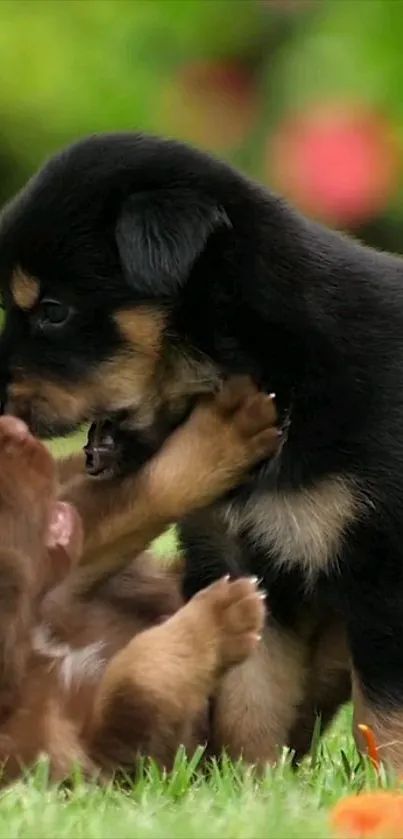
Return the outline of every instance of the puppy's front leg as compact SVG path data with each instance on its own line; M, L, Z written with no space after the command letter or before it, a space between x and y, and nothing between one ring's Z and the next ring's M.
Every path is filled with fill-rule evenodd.
M58 484L62 489L67 490L68 484L72 481L78 478L82 479L85 475L85 458L83 452L78 452L65 457L57 458L56 461Z
M170 523L208 504L237 484L252 465L276 451L279 439L273 401L269 396L259 393L249 381L242 378L228 383L219 395L205 399L198 404L187 422L170 436L160 451L136 476L118 480L95 481L89 478L73 481L64 496L75 504L83 520L85 538L82 577L87 583L93 574L97 577L148 547L151 541L158 537Z
M114 657L107 668L97 693L92 729L89 736L91 754L96 762L108 770L133 768L136 758L141 754L153 758L166 768L171 768L179 744L184 744L191 749L197 745L197 722L206 710L208 698L214 690L217 679L226 668L243 660L257 647L264 620L262 596L257 590L255 580L244 578L232 582L224 578L198 594L165 623L139 634L119 653Z
M32 437L25 423L10 416L0 417L0 654L0 716L3 720L15 707L25 673L25 668L30 642L30 632L34 623L38 599L52 569L48 550L51 521L52 502L56 486L56 469L51 455L41 443Z

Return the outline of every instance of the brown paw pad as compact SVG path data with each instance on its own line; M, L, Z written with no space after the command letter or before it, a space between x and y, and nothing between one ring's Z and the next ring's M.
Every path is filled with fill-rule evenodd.
M242 578L232 581L227 577L212 585L204 592L211 598L210 602L218 632L220 636L220 647L224 666L241 661L255 650L260 640L266 615L265 596L258 588L258 582L256 578Z

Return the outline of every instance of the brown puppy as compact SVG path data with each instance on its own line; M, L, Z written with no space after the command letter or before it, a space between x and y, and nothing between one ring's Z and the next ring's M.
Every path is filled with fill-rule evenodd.
M44 753L50 758L53 779L64 779L77 761L86 773L108 776L117 770L133 771L139 754L149 755L170 768L180 743L190 750L207 737L207 705L223 673L250 655L257 646L264 621L264 599L254 579L221 579L182 607L177 572L164 570L143 554L112 576L102 577L102 564L93 564L99 532L103 536L109 522L98 522L103 486L75 474L79 459L62 463L60 473L71 478L68 495L74 499L83 518L83 529L73 507L57 500L57 467L47 449L31 436L25 423L9 416L0 419L0 587L1 609L0 656L0 759L3 765L3 782L9 782ZM241 382L227 386L219 396L197 407L185 425L171 436L158 455L139 473L137 483L136 528L131 546L132 553L141 550L181 513L194 511L233 486L253 464L276 449L278 439L272 400ZM69 566L78 562L83 546L91 576ZM123 564L129 545L120 543L110 547L123 552L120 558ZM116 510L126 488L116 486Z

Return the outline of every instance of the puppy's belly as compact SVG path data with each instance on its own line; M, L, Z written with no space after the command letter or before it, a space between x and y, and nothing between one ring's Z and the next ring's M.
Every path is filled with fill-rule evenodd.
M80 685L88 681L93 682L97 681L105 668L106 662L104 655L106 644L100 641L76 648L67 643L52 639L51 628L46 625L40 625L35 628L32 638L32 643L34 651L58 665L59 678L64 689L70 691L73 687L77 689Z
M301 564L308 581L319 573L330 569L331 564L337 562L348 527L369 509L371 503L352 481L341 476L324 479L309 488L283 491L263 491L251 496L242 509L233 504L224 514L229 530L234 533L246 527L253 538L261 548L266 549L279 566Z

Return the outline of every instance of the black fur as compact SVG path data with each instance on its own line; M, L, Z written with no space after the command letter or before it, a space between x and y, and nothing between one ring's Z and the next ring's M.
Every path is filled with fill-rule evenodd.
M0 229L0 269L8 315L0 350L4 392L15 368L72 382L117 350L120 340L110 314L120 307L145 303L163 307L169 317L167 332L195 352L214 361L221 374L249 372L261 388L276 392L281 419L289 425L280 458L258 470L238 495L241 503L254 492L286 492L312 486L332 474L354 482L371 509L351 527L336 561L317 576L314 594L307 585L301 565L280 571L275 556L255 549L247 531L238 533L235 546L225 538L225 530L200 533L200 522L187 522L183 531L189 566L185 585L188 595L229 565L233 573L246 568L265 578L278 622L292 626L300 609L310 609L320 588L320 602L345 615L354 662L366 693L376 705L403 708L403 260L377 252L302 217L280 199L209 156L177 143L136 135L94 137L74 145L49 162L25 190L3 212ZM52 339L35 331L31 316L11 308L7 283L16 263L40 280L42 292L71 305L77 314Z
M194 263L203 250L210 235L220 225L229 223L225 213L211 202L203 200L203 196L195 196L191 190L178 189L158 190L131 195L124 204L116 225L116 239L125 276L129 285L136 290L140 282L142 288L153 296L168 297L184 284Z

